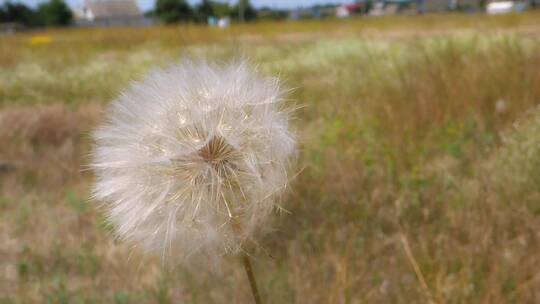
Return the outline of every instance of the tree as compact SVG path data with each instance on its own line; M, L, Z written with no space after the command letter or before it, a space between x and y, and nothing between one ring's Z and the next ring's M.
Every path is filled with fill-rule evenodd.
M1 9L2 13L0 15L0 22L10 22L23 24L28 26L32 26L39 25L40 21L37 13L25 5L21 3L16 3L6 2Z
M273 9L269 7L261 7L257 12L257 19L276 20L282 20L287 19L288 15L288 11L284 10L277 9Z
M41 4L38 8L38 12L44 25L49 26L65 26L71 23L73 17L72 13L70 9L63 0L49 0L51 1Z
M212 1L208 0L202 0L201 4L197 7L197 17L198 21L202 22L206 22L207 19L212 16L215 16L214 7Z
M229 3L220 2L214 1L216 2L212 2L213 11L216 17L225 17L230 15L230 8L228 4Z
M155 12L158 18L161 19L164 23L169 24L184 21L188 21L192 19L192 11L188 3L184 0L157 0L156 5Z
M255 20L257 16L257 12L256 11L251 5L250 1L248 0L239 0L237 5L233 7L230 14L231 18L238 20L241 22L246 21L251 21Z
M5 9L4 6L0 6L0 23L7 22L7 14Z

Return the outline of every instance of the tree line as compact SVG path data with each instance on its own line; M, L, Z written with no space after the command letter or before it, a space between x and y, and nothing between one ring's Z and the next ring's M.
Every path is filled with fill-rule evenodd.
M230 7L228 3L207 0L203 0L197 5L193 7L185 0L157 0L153 14L166 24L181 22L197 22L206 23L209 17L229 17L234 20L243 21L254 21L257 17L257 11L254 9L249 0L241 0L235 5Z
M73 18L73 15L71 10L63 0L49 0L40 4L34 9L27 6L22 3L14 3L9 1L0 6L0 23L18 23L29 27L38 26L64 26L70 24Z
M202 0L199 4L192 6L185 0L156 0L155 9L146 13L147 16L157 18L162 22L168 24L183 22L206 23L209 17L218 17L216 18L228 17L234 20L243 21L254 21L257 17L257 11L254 9L249 0L239 0L236 5L231 6L227 3L208 0ZM73 19L73 14L71 10L64 0L49 0L40 4L36 8L32 8L22 3L8 1L0 6L0 23L16 23L24 25L28 27L45 26L65 26L71 23Z

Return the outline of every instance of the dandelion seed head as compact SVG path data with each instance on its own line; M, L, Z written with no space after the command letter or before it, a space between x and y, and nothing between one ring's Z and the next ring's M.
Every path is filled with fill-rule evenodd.
M277 79L264 77L251 70L244 61L223 65L187 60L166 69L155 70L139 82L133 83L108 109L106 122L93 134L95 141L92 166L97 176L92 195L102 202L109 221L115 226L118 237L153 252L160 252L164 257L184 260L193 256L218 256L237 253L245 241L250 239L263 227L288 183L287 172L290 160L295 152L295 139L289 128L289 112L283 105L283 92Z

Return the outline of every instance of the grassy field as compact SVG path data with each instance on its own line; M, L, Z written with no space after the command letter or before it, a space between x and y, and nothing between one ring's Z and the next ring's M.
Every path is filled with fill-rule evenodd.
M145 256L114 240L110 227L87 199L93 174L85 169L91 144L88 134L101 118L102 109L133 79L137 79L152 67L165 65L184 56L202 56L218 60L247 56L264 74L280 74L286 85L294 89L290 98L303 105L294 122L301 144L297 176L284 206L291 213L276 215L273 233L262 237L253 264L266 303L540 303L540 85L540 13L491 17L478 15L446 15L252 24L223 30L192 26L133 29L89 29L55 30L0 37L0 303L250 303L249 286L238 261L231 257L219 270L163 269L158 258Z

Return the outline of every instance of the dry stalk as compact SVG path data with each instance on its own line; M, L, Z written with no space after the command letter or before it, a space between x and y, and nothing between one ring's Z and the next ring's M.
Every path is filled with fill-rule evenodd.
M419 280L421 287L427 298L428 303L430 304L434 304L435 302L432 295L429 290L428 286L423 275L419 266L411 250L407 239L404 233L400 233L400 240L402 244L407 257L413 268L418 280Z

